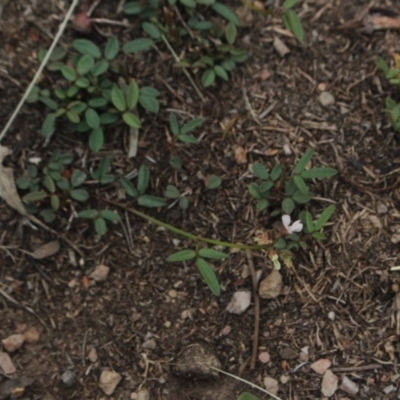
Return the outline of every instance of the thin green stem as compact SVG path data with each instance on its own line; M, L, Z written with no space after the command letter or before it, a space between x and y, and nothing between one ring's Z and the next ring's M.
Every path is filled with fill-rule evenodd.
M196 92L204 104L205 100L205 99L201 92L195 83L190 74L187 70L186 68L182 67L182 69L185 74ZM169 50L173 56L176 62L180 62L181 61L179 57L175 52L174 50L165 36L166 35L161 35L161 37Z
M234 243L217 240L203 237L195 235L181 229L174 227L174 226L159 220L144 213L133 208L124 205L118 202L111 200L105 199L101 199L104 201L111 204L124 209L129 212L139 217L164 228L174 233L196 242L200 242L209 244L216 245L228 248L234 248L244 250L267 250L271 247L264 245L248 245L240 243Z

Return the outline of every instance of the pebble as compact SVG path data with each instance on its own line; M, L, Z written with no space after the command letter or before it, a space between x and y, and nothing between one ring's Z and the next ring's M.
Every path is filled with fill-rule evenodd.
M313 371L321 375L323 375L326 371L332 364L332 362L328 359L320 359L311 364L310 366Z
M148 400L150 399L150 395L148 390L146 389L141 389L138 393L137 400Z
M264 378L263 382L266 390L272 394L276 396L279 390L279 384L277 380L271 377L268 376Z
M297 353L299 352L289 347L284 347L279 350L279 354L281 358L286 360L297 359L299 354Z
M168 296L171 298L177 298L177 296L178 294L176 290L172 289L168 292Z
M92 279L97 282L101 282L106 281L107 278L110 270L110 268L105 265L101 264L102 265L97 265L93 271L89 276Z
M16 369L10 357L7 353L3 352L0 352L0 367L6 375L12 374L16 372Z
M264 364L269 362L270 360L270 355L269 353L265 351L266 352L261 352L258 357L260 362Z
M88 358L90 362L94 363L98 361L98 355L97 350L93 347L92 347L89 352L88 354Z
M221 335L225 336L229 335L232 330L231 326L230 325L226 325L221 331Z
M165 321L164 324L165 329L166 328L170 328L172 324L171 321Z
M233 295L226 309L228 311L227 312L239 315L243 313L249 306L251 301L251 292L247 291L236 291Z
M322 394L327 397L333 396L333 395L336 391L338 387L338 378L332 371L328 369L324 374L322 381L321 390Z
M100 376L99 385L99 386L106 395L112 395L115 390L117 386L120 382L122 378L120 374L114 371L107 370L103 370Z
M282 375L280 378L280 382L283 384L285 384L290 381L290 377L287 375Z
M259 294L261 298L266 299L272 299L278 297L281 291L282 285L282 276L278 270L274 270L259 284Z
M340 389L349 394L354 395L358 393L359 389L356 383L349 379L349 378L345 376L342 378L342 382L340 388Z
M62 373L61 378L62 382L68 387L70 387L75 383L76 379L75 373L74 372L70 370L67 370Z
M38 342L38 341L40 337L39 331L34 327L31 327L23 333L23 335L25 339L26 342L30 344Z
M155 340L151 339L150 339L143 342L142 347L146 349L153 350L156 348L156 344Z
M25 339L24 335L20 334L13 334L2 340L2 343L7 351L9 352L13 352L18 349L21 348L25 341Z
M327 107L332 105L335 103L335 99L333 95L330 93L326 91L323 91L319 96L319 101L322 106Z

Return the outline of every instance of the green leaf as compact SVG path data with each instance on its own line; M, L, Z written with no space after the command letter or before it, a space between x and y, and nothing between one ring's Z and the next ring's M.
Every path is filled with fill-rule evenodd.
M252 394L247 392L243 392L238 398L238 400L261 400L256 396L252 395Z
M194 0L179 0L181 4L189 8L195 8L196 6L196 1Z
M25 190L29 188L31 184L31 179L27 177L18 177L15 182L18 188L22 190Z
M106 59L110 61L114 59L118 54L120 48L120 44L118 39L114 36L111 36L107 41L105 48L104 55Z
M189 204L189 199L186 197L182 197L179 201L179 207L184 210L188 208Z
M207 69L202 75L202 76L201 80L204 87L208 87L212 85L215 81L215 73L213 69Z
M138 2L130 2L125 4L124 3L123 9L124 13L128 14L129 15L135 15L139 14L144 11L144 6Z
M78 217L86 219L92 219L97 218L97 217L99 214L97 210L91 209L87 209L89 210L85 210L78 212Z
M236 63L232 60L225 60L221 65L225 70L229 72L234 70L236 67Z
M70 190L70 184L68 180L66 178L62 177L61 179L56 182L57 187L62 190L65 191Z
M159 102L154 96L144 95L141 89L139 97L139 102L142 107L147 110L154 113L158 113L159 109Z
M297 190L292 196L292 198L296 203L303 204L307 203L312 199L312 195L310 193L306 194L304 194L299 190Z
M81 56L78 62L77 67L77 71L79 75L84 75L90 71L93 68L95 61L93 57L87 54Z
M283 8L287 10L288 9L292 8L296 4L298 0L285 0L282 6Z
M72 98L76 96L79 91L79 88L77 86L73 85L68 88L66 93L67 97Z
M202 258L198 258L196 261L196 264L202 276L209 287L211 291L214 295L219 296L220 294L220 288L218 280L212 267L207 261Z
M114 123L118 121L120 118L120 116L118 114L114 113L109 113L107 112L100 115L100 123L105 125L109 125Z
M183 126L180 130L181 135L182 134L186 134L192 131L196 128L200 126L204 121L204 119L202 118L197 118L190 121L184 125Z
M299 175L304 179L320 179L330 177L336 175L338 171L336 169L327 167L320 167L316 168L313 168L309 170L305 170Z
M312 235L313 238L319 240L326 240L327 238L328 237L324 234L320 232L314 232Z
M178 137L178 139L184 143L194 144L198 144L198 139L192 135L183 134L179 134Z
M276 164L273 168L271 172L271 178L274 182L278 180L281 176L282 172L282 168L280 164Z
M66 65L62 67L61 72L65 79L66 79L71 82L75 81L77 77L77 76L74 70Z
M44 185L46 188L50 193L54 193L56 189L54 181L49 175L45 175L44 180Z
M99 217L95 219L94 224L95 230L97 234L101 236L105 234L107 232L107 228L105 220L101 217Z
M80 77L75 81L75 85L80 88L88 88L90 86L90 82L88 78L84 77Z
M154 39L160 39L162 34L160 30L155 24L148 22L144 22L142 25L143 30L151 37Z
M297 39L298 41L303 42L304 38L304 32L301 21L296 12L292 10L288 10L283 14L282 19L287 28L291 30Z
M58 210L60 205L60 200L58 196L56 195L51 195L50 200L51 205L54 210Z
M211 4L211 7L214 11L227 20L231 22L237 26L240 26L240 21L238 17L230 8L225 5L221 3L217 3Z
M142 195L138 197L138 203L139 205L151 208L155 208L162 207L166 205L166 203L164 199L159 197L148 195Z
M139 87L136 81L135 80L131 80L128 86L126 94L126 103L129 110L133 110L136 106L138 102L139 96Z
M45 191L41 190L42 191L38 191L29 193L22 198L24 202L34 202L42 200L48 197L48 195Z
M46 223L50 223L54 221L55 217L56 217L52 210L48 209L47 209L40 211L40 214L43 218Z
M170 184L169 185L168 184L164 193L165 197L169 198L170 199L175 199L179 198L180 194L179 190L174 185Z
M275 248L279 250L285 249L287 245L286 241L282 238L278 239L274 244L274 248Z
M260 212L266 209L269 205L269 203L267 199L262 199L258 201L257 201L256 205L256 209Z
M226 71L221 66L217 65L213 67L215 74L224 80L227 81L229 80L229 77Z
M115 223L120 221L121 219L120 215L116 212L111 210L101 210L100 212L100 216L106 220L110 221Z
M151 48L153 44L153 40L152 39L144 38L139 38L141 39L137 39L127 42L123 47L123 51L124 51L128 53L135 53L147 50Z
M72 199L82 202L87 200L89 197L89 195L87 191L83 189L74 189L70 191L70 195Z
M229 254L219 251L215 250L211 248L203 248L199 250L199 256L206 258L215 259L224 259L229 257Z
M227 25L225 33L226 38L228 43L232 45L235 41L237 36L237 30L236 25L232 22L230 21Z
M101 60L97 62L96 62L93 67L91 72L94 77L97 77L106 73L109 68L110 64L105 60Z
M138 116L131 112L124 112L122 116L124 122L129 126L135 128L141 128L142 126L140 119L139 120Z
M211 190L216 189L221 185L221 180L218 176L214 175L210 175L207 179L207 188Z
M66 112L66 114L67 118L72 122L77 124L78 123L80 122L80 118L77 112L73 111L74 110L70 110Z
M37 86L33 86L31 90L28 95L28 96L26 100L27 103L33 103L37 101L38 101L39 97L39 87Z
M102 128L100 127L99 127L92 130L89 136L89 145L90 149L94 152L98 152L102 147L104 143L104 133Z
M96 97L98 98L93 98L89 100L88 105L90 107L96 108L105 107L108 103L108 102L105 98L101 97Z
M314 231L315 230L312 216L310 212L306 211L305 214L305 222L308 233L310 233Z
M125 177L121 177L120 182L123 188L128 195L132 197L137 197L139 194L138 190L136 188L131 182L130 180L129 180Z
M116 85L114 85L111 92L111 100L113 104L118 111L123 112L126 110L126 103L124 95L121 89Z
M376 66L382 70L385 74L386 75L389 71L390 69L388 65L385 60L381 57L380 56L376 56L375 58L375 62Z
M46 97L40 97L40 101L46 105L49 108L53 111L57 109L58 107L58 106L57 102L56 102L50 98Z
M140 94L144 96L156 97L160 95L160 92L156 89L153 87L150 86L140 87Z
M293 173L296 174L300 174L304 170L308 163L311 159L314 153L314 149L310 149L306 151L302 156L295 167Z
M100 58L101 56L101 52L98 46L89 40L85 39L77 39L73 41L72 45L76 50L82 54L87 55L89 55L95 58Z
M54 113L51 113L47 115L44 122L42 126L41 132L42 136L46 138L53 133L56 119Z
M75 169L72 174L71 177L70 182L71 180L71 185L74 187L80 186L81 185L86 181L87 175L85 172L77 169Z
M259 190L261 197L268 197L270 189L274 186L274 183L272 181L268 180L269 181L265 181L259 185Z
M85 112L85 120L88 126L93 129L98 128L100 125L100 119L98 114L95 110L91 108L87 108Z
M295 205L294 201L290 198L287 198L283 200L281 205L282 209L285 214L289 214L290 215L293 211L295 207Z
M255 175L259 178L265 180L267 180L269 177L269 173L265 166L260 163L256 162L252 165L252 170Z
M167 257L166 261L171 262L180 262L190 260L195 258L196 257L196 253L194 250L186 249L185 249L172 254L171 255Z
M261 195L260 193L258 184L254 183L250 183L248 186L248 190L251 196L256 199L261 199Z
M176 170L180 170L182 167L182 163L181 159L177 156L173 156L172 158L171 156L170 163L169 161L170 166Z
M142 164L139 169L138 173L138 177L137 188L140 194L144 194L147 188L148 188L150 177L150 170L146 164Z
M174 134L172 135L177 135L180 131L178 121L176 115L172 113L170 113L169 116L169 123L171 131Z
M296 175L296 176L293 177L293 180L298 189L305 195L306 195L310 192L309 191L305 182L301 176Z
M330 205L323 211L316 222L314 226L315 231L319 231L329 220L335 210L335 206L334 205Z

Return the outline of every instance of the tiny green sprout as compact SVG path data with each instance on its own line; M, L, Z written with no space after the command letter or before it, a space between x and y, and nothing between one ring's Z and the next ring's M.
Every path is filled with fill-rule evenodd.
M169 121L170 129L173 135L173 140L178 140L184 143L193 144L198 144L198 139L191 134L190 133L200 126L204 122L204 118L197 118L190 121L186 123L182 126L179 125L178 120L175 114L171 113L169 116Z
M115 211L110 210L106 209L104 210L86 209L88 210L83 210L78 213L78 217L84 219L88 219L93 220L94 228L97 234L101 236L107 232L107 222L112 223L118 223L121 219L120 215Z
M166 188L164 194L164 196L168 199L176 200L172 203L172 207L175 203L178 203L180 208L183 210L187 209L189 205L189 199L185 196L180 194L179 189L175 186L171 184L168 184Z

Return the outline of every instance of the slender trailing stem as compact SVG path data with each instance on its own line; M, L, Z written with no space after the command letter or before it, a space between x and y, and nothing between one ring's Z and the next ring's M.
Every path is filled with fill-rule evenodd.
M244 250L269 250L271 246L263 245L248 245L240 243L234 243L217 240L198 236L173 226L148 215L142 212L118 202L111 200L105 199L101 200L108 203L124 209L129 212L139 217L164 228L174 233L196 242L200 242L209 244L216 245L228 248L234 248Z
M201 92L193 80L190 74L187 70L186 68L182 67L183 71L187 77L196 92L204 104L205 100L205 99ZM166 35L161 35L161 37L164 42L169 50L173 56L176 62L180 62L181 61L176 53L165 36Z

